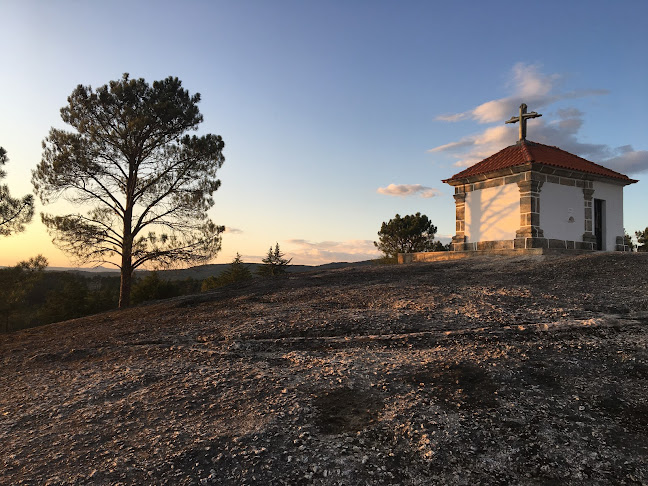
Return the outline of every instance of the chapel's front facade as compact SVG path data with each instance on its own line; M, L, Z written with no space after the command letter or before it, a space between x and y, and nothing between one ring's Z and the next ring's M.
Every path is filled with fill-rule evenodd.
M466 251L544 248L548 249L622 251L629 249L624 243L623 212L623 187L636 181L624 175L557 148L522 139L514 145L508 147L444 181L455 188L456 220L456 233L452 241L453 251Z

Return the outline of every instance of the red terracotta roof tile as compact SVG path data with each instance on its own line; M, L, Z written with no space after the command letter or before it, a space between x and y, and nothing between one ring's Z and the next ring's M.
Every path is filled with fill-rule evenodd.
M524 140L504 149L443 181L447 182L465 179L475 175L482 175L502 169L523 165L529 163L534 163L587 173L626 181L630 183L638 181L629 178L625 175L602 166L553 146L549 146L534 142Z

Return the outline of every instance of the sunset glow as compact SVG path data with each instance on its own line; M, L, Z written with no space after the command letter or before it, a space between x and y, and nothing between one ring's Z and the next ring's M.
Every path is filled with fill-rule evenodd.
M176 75L191 93L200 92L203 121L198 132L222 135L226 162L218 174L222 182L209 215L215 223L226 226L222 250L214 263L228 263L238 251L245 262L258 262L276 241L296 265L365 260L380 256L373 244L381 224L398 214L425 213L438 228L437 236L446 243L455 231L452 191L440 181L516 141L518 127L504 124L523 101L544 116L529 123L528 139L556 146L640 180L625 191L624 225L630 235L648 225L644 212L648 167L648 98L645 93L648 64L643 62L648 35L644 25L648 4L636 1L575 3L553 2L520 6L518 2L460 4L415 1L407 2L234 2L55 2L10 0L2 5L3 26L0 129L0 145L8 151L5 182L16 197L32 192L31 172L41 160L41 143L51 127L66 128L58 113L77 84L98 87L127 73L150 82ZM54 246L40 220L40 211L56 214L88 210L62 202L44 208L38 200L34 220L24 233L0 238L0 266L14 265L39 253L47 257L51 266L77 266ZM535 34L512 36L522 19Z

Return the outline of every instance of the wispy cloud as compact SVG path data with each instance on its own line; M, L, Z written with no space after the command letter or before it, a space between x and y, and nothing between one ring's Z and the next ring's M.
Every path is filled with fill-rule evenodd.
M457 159L456 166L463 167L472 165L516 141L518 129L516 125L504 125L504 121L517 112L519 106L522 102L527 103L531 110L549 107L556 102L586 97L606 95L609 91L600 89L584 89L565 91L560 90L562 78L559 74L546 75L542 73L539 66L520 63L513 66L511 86L513 92L511 96L485 102L470 110L461 113L441 115L436 120L449 122L470 119L482 124L499 123L482 131L431 149L427 152L436 153L450 153ZM629 145L615 148L604 144L583 143L578 140L578 133L583 124L584 113L572 107L546 112L542 118L532 120L529 125L529 139L549 145L554 145L620 172L631 174L648 170L648 151L636 151Z
M463 120L469 117L469 113L457 113L459 114L454 114L438 115L435 120L450 122L455 122Z
M648 171L648 151L634 151L630 145L618 148L623 149L627 148L627 150L623 150L621 154L606 161L605 160L605 165L620 172L628 174L635 174Z
M378 193L386 195L403 197L412 196L419 196L425 198L429 198L438 196L442 193L437 189L421 185L422 184L390 184L386 187L381 187L377 189Z
M293 263L298 264L316 265L333 262L353 262L374 259L380 256L371 240L327 241L317 242L301 239L292 239L287 241L286 252L288 256L293 258Z
M227 226L225 228L225 232L231 234L242 234L243 232L244 231L240 229Z
M539 65L519 63L513 67L511 85L514 92L511 96L489 101L463 113L439 115L436 120L452 122L468 119L472 119L480 123L487 123L500 122L508 118L517 111L520 104L524 102L535 109L544 107L561 100L581 98L591 96L596 96L608 94L608 90L596 89L588 89L568 91L560 91L562 76L557 74L547 75L543 74Z

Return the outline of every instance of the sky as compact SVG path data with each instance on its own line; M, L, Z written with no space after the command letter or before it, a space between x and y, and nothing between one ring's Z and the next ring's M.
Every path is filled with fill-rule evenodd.
M1 0L0 13L3 23L0 47L0 144L9 154L5 182L15 198L31 192L31 172L41 160L41 143L52 127L67 129L59 113L77 84L99 87L126 74L150 82L176 75L190 93L201 93L200 109L205 119L196 134L214 133L223 136L225 161L210 218L226 227L221 251L213 263L229 263L238 251L246 262L259 262L275 242L297 264L319 264L336 261L360 261L379 256L373 244L382 223L398 215L425 213L438 228L437 238L446 243L455 232L453 189L440 181L517 141L517 125L504 125L523 102L544 116L528 121L527 139L560 147L641 181L625 188L624 226L629 233L648 227L648 55L647 2L643 0L597 1L491 2L383 1L379 0L161 1ZM38 201L34 220L25 232L0 239L0 265L11 265L41 253L55 266L77 266L74 261L54 247L38 213L62 214L87 208L71 208L60 202L45 207Z

